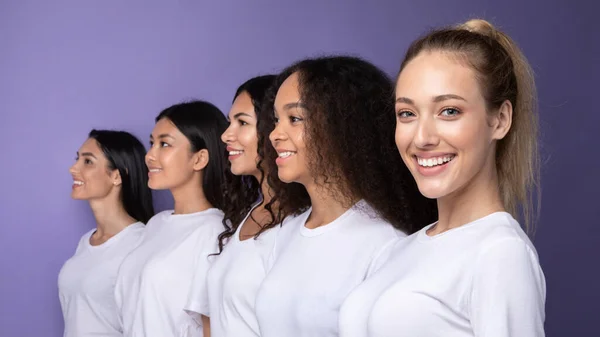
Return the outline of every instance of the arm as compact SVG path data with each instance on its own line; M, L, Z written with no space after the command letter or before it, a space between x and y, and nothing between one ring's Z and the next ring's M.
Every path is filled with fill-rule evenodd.
M201 318L202 323L203 327L203 337L210 337L210 321L209 317L202 315Z
M545 337L544 329L546 288L544 276L534 251L523 240L510 238L496 243L481 254L475 264L470 302L470 318L475 337Z

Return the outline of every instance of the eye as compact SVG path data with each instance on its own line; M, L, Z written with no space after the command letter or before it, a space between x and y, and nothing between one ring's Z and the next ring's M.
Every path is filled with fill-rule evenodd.
M293 116L288 117L290 118L290 122L292 123L296 123L302 121L303 119L299 117Z
M458 109L452 108L446 108L442 110L440 114L443 116L449 117L453 117L458 115L461 113Z
M242 126L247 125L249 124L243 120L239 119L241 120L238 120L240 125Z
M407 110L402 110L397 112L397 117L400 118L406 118L413 117L416 115L412 112Z
M277 116L273 116L274 123L277 124L279 123L279 118Z
M149 143L151 148L154 144L154 143L155 142L151 141Z
M169 147L170 145L168 143L164 142L160 142L160 146L163 147Z
M92 162L91 160L86 158L85 160L84 158L84 164L88 165L93 163Z

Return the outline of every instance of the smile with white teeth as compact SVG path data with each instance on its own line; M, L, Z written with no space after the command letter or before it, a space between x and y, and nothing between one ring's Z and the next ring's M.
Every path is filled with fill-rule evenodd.
M84 184L82 181L78 181L77 180L73 181L74 186L75 185L79 185L80 186Z
M296 153L291 151L285 151L287 152L282 152L278 153L279 158L286 158Z
M161 171L161 169L155 168L154 169L150 169L149 172L153 173L157 173Z
M233 156L238 155L243 153L243 151L241 150L236 150L232 151L229 151L229 156Z
M446 163L452 160L455 156L453 155L448 155L446 156L430 158L423 158L417 157L418 165L420 166L427 167L431 167L441 165Z

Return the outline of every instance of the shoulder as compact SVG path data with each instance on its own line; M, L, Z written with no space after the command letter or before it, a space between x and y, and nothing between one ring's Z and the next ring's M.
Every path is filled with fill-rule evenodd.
M507 254L512 255L520 253L531 257L537 260L538 258L537 252L533 244L520 225L510 214L503 212L499 212L488 216L480 221L486 222L479 225L482 232L479 239L479 256L483 257L498 254Z
M392 240L394 241L400 238L406 237L405 233L393 227L389 222L384 219L369 205L365 202L360 202L352 208L352 212L346 221L353 224L356 231L372 239L377 238L386 242L386 243Z
M155 215L150 218L145 226L147 228L163 222L167 221L170 216L172 215L173 211L174 210L165 210L155 214Z
M86 232L81 236L76 248L75 253L79 252L82 248L89 244L90 237L91 237L96 230L96 228L93 228Z
M481 240L477 249L475 256L475 266L477 273L496 275L499 273L506 275L512 275L516 278L523 277L530 275L542 275L537 252L533 244L521 228L518 222L507 213L498 213L486 220L488 223L481 227L486 229L485 234L481 236Z

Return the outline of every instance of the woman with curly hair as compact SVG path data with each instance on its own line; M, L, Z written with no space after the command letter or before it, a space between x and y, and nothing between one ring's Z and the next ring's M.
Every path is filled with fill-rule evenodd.
M308 208L310 201L306 192L301 185L295 184L285 186L293 199L290 203L290 208L281 211L271 201L272 192L265 178L265 164L262 159L264 154L263 147L264 140L258 138L257 125L261 123L261 110L267 91L274 81L276 75L266 75L253 78L242 84L236 91L231 109L228 114L229 126L221 136L222 141L226 144L231 173L239 178L225 194L227 202L224 207L226 229L219 236L219 254L208 272L207 282L208 288L208 299L202 294L193 294L190 299L193 303L188 306L192 315L202 315L205 329L204 336L259 337L260 333L254 309L256 292L266 275L266 265L279 229L278 224L289 215L300 213ZM210 317L210 332L205 328Z
M311 199L311 208L288 222L281 228L273 254L274 262L257 295L256 310L262 336L337 336L339 307L349 292L364 280L374 269L376 261L395 240L416 231L436 217L435 204L419 194L413 179L399 157L394 143L393 84L389 77L374 65L359 58L343 56L334 56L303 60L285 69L277 78L276 95L270 106L276 126L273 130L261 129L261 133L268 133L273 147L267 149L267 159L276 155L276 162L267 161L269 181L279 178L282 182L302 184ZM274 184L275 195L274 199L283 210L287 207L289 195Z

